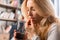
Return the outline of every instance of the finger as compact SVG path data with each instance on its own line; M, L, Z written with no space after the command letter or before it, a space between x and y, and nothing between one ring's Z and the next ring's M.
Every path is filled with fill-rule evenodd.
M31 23L31 19L28 19L27 24L28 25L32 24Z
M28 24L30 20L31 19L28 19L25 24L28 25Z
M13 31L16 32L16 29Z
M14 37L16 37L16 32L14 32Z
M25 24L25 28L28 27L30 26L28 25L30 20L31 19L28 19Z
M34 26L34 24L31 18L31 25Z

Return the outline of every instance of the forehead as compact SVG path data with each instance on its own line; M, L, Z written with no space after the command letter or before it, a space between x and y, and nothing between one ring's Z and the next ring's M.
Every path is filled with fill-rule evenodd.
M27 6L34 6L34 2L32 0L28 0L27 2Z

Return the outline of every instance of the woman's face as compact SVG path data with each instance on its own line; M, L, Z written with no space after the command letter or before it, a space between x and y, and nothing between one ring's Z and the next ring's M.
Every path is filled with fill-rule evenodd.
M35 21L40 21L41 19L41 15L40 17L38 11L36 9L34 2L32 0L28 0L27 5L27 11L28 19L32 19L35 23ZM40 10L39 12L42 13Z

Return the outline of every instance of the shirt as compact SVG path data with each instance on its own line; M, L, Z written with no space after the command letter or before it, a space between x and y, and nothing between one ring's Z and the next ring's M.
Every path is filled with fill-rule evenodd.
M58 28L57 24L52 24L49 31L47 35L47 40L58 40L58 33L57 26ZM40 40L39 36L35 35L32 37L32 40Z

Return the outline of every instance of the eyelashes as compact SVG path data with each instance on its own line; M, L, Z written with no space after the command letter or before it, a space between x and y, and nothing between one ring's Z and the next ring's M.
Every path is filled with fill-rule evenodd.
M27 11L35 11L35 8L33 7L29 7L31 8L27 7Z

